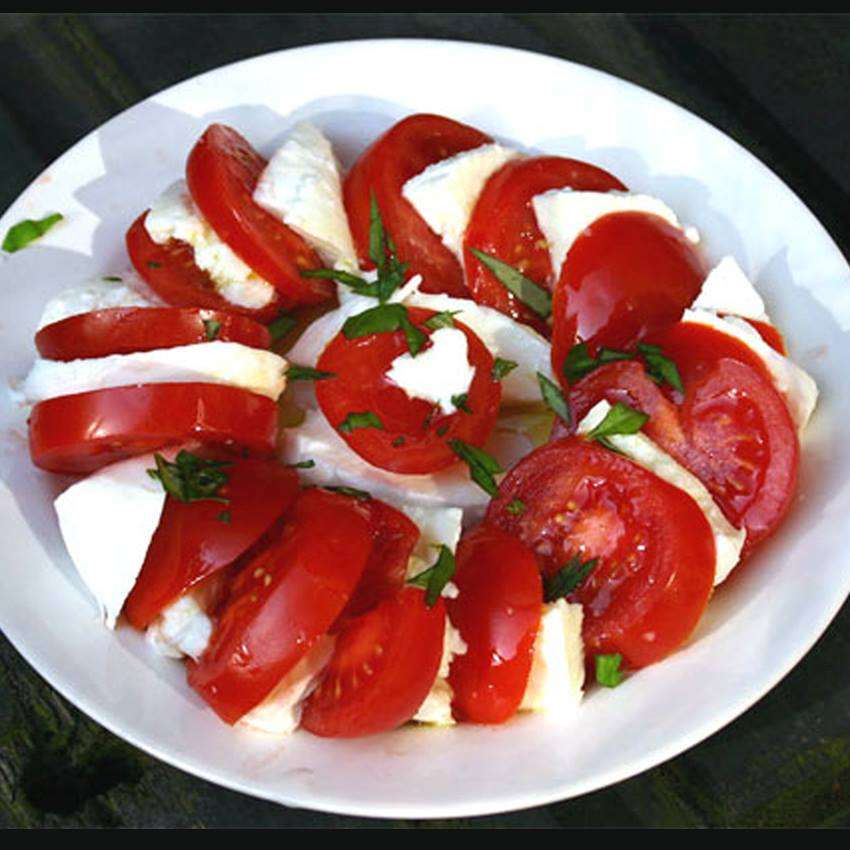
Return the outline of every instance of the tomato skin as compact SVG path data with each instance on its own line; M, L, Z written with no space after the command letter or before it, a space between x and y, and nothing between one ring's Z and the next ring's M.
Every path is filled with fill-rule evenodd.
M659 217L638 212L608 214L592 223L573 243L563 264L553 298L552 367L564 385L563 362L571 347L579 340L587 342L592 352L601 346L620 349L629 348L649 334L678 321L684 310L697 296L705 276L700 257L682 232Z
M490 177L476 203L464 239L464 246L474 248L511 264L533 281L550 290L554 288L556 271L552 267L549 252L532 207L532 197L549 190L569 187L580 191L597 191L626 190L625 185L604 170L583 162L561 157L547 156L520 159L509 162ZM492 307L549 335L548 325L513 295L468 249L464 255L467 288L477 302Z
M187 502L167 498L159 525L154 535L137 581L125 604L124 612L131 624L138 629L144 629L169 605L204 580L231 564L251 547L293 503L299 491L298 474L274 461L244 459L235 461L225 469L228 479L219 494L230 501L226 504L210 500ZM230 518L225 522L219 518L224 510Z
M543 445L518 463L502 482L485 520L520 538L539 557L545 574L553 574L575 554L583 560L599 558L597 565L570 599L584 604L583 636L588 654L621 653L629 668L638 668L659 661L683 643L693 631L711 595L715 572L715 549L711 528L698 506L688 495L620 455L582 439L570 437ZM527 506L519 516L511 513L506 507L517 497Z
M369 232L371 197L373 192L379 206L385 227L395 242L399 258L409 264L409 275L421 274L423 278L422 291L434 293L444 292L459 297L467 296L460 262L402 195L403 184L430 165L457 154L493 142L492 138L474 128L441 116L428 114L414 114L396 123L368 148L359 158L344 181L344 201L361 266L373 269L369 256Z
M214 339L219 341L236 342L252 347L266 349L271 341L269 332L264 326L246 317L223 311L199 308L115 307L75 315L43 327L35 336L35 344L41 356L50 359L64 361L154 350L210 341L207 332L205 322L217 323Z
M303 728L321 737L358 737L392 730L410 720L424 701L439 671L446 623L446 610L442 598L430 609L425 606L423 590L413 587L405 587L362 616L348 622L338 636L334 654L319 685L305 703L301 721Z
M783 336L777 328L767 322L750 319L745 319L752 327L756 329L764 341L779 354L787 357L787 350Z
M219 237L254 271L278 290L284 309L321 302L332 298L335 289L331 281L301 278L301 270L318 268L323 265L315 252L304 239L253 201L253 193L267 162L235 129L221 124L214 124L209 126L190 152L186 167L186 177L190 193L200 212Z
M533 553L517 539L494 527L483 525L461 539L456 552L456 572L452 579L459 591L458 596L447 600L449 618L467 645L466 653L454 657L448 678L454 694L452 706L456 718L470 722L495 724L504 722L516 713L524 695L532 665L534 644L540 622L543 600L539 565Z
M259 456L269 456L274 452L278 417L277 407L270 399L236 387L199 383L162 383L111 388L48 399L35 405L29 419L29 444L32 463L47 471L72 474L90 472L121 459L197 439L202 443L242 449Z
M238 313L253 318L259 322L271 322L281 311L283 306L277 294L266 306L258 309L239 306L229 301L218 292L211 277L194 263L194 249L189 244L173 240L161 245L153 241L144 226L147 210L133 222L125 237L128 254L135 269L157 295L170 305L177 307L199 307Z
M421 399L412 399L400 388L386 379L385 374L394 358L409 351L402 331L376 334L348 341L341 332L327 346L318 361L317 369L334 373L337 377L317 382L316 389L318 402L329 423L337 429L351 412L374 412L382 422L384 429L364 428L340 435L354 451L374 466L399 473L427 474L460 462L446 443L453 438L478 446L484 445L494 427L501 398L501 384L492 377L493 358L478 337L458 320L454 326L463 331L468 341L468 362L476 369L466 400L471 413L459 411L449 416L433 413L435 406ZM428 335L434 332L423 325L434 312L411 307L407 311L411 321ZM404 438L403 445L393 446L393 441Z
M348 601L365 566L371 544L367 523L349 498L317 489L304 489L288 513L280 536L246 564L232 582L207 648L199 660L188 665L188 682L225 722L232 724L264 699L330 627Z

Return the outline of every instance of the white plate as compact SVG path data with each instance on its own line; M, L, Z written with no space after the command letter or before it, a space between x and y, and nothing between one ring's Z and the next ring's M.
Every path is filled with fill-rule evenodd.
M408 112L441 112L528 148L586 159L613 171L634 189L662 196L688 224L698 225L711 260L731 252L754 276L798 360L819 382L823 398L805 439L800 498L784 527L739 577L717 595L694 640L668 661L635 675L614 691L596 692L569 718L524 717L502 728L413 729L351 742L325 741L303 734L282 742L253 737L222 725L187 687L180 664L151 657L140 637L125 627L114 634L104 631L63 550L50 501L62 482L29 466L22 420L0 392L0 539L4 544L0 624L13 644L52 685L101 724L156 756L214 782L289 805L362 815L402 817L467 816L516 809L581 794L636 774L700 742L748 708L796 664L831 621L850 590L850 559L845 528L850 514L850 453L837 428L850 417L850 270L832 240L801 201L759 161L710 125L653 94L594 70L536 54L466 43L391 40L328 44L259 57L191 79L133 107L78 143L30 186L0 221L0 233L21 218L58 210L69 218L37 245L3 260L0 290L0 372L4 381L24 373L33 355L32 330L48 295L88 274L124 269L123 231L159 190L181 173L187 152L204 127L215 120L235 125L265 153L297 119L309 118L329 132L346 164L381 131Z

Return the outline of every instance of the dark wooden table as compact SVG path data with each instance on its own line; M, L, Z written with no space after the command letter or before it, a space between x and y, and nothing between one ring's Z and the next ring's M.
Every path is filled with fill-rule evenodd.
M148 95L189 76L238 59L291 46L354 38L412 36L475 40L535 50L595 66L652 89L713 122L764 160L804 198L848 255L850 244L850 16L518 14L354 14L271 16L165 16L130 14L81 16L2 15L0 25L0 209L6 206L43 167L95 126ZM0 826L254 827L403 826L844 826L850 824L850 613L846 606L823 638L792 674L748 713L709 740L668 763L631 780L575 800L502 816L425 824L340 817L287 808L226 791L163 764L115 738L54 693L0 636Z

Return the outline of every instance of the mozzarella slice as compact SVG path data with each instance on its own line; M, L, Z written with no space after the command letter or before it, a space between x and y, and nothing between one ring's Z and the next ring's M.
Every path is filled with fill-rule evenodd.
M145 455L110 465L99 470L65 490L54 503L66 548L80 576L97 601L107 627L113 628L126 598L132 589L144 562L151 539L159 523L165 500L165 492L160 483L149 476L145 470L155 467L153 456ZM162 453L170 458L176 454L175 450Z
M580 604L568 603L562 598L555 602L544 605L538 632L534 645L532 664L527 685L520 707L521 711L542 711L562 715L575 708L581 701L585 674L584 651L582 636L583 608Z
M784 399L794 422L800 432L804 429L816 406L818 395L818 388L813 378L789 358L776 351L766 343L756 329L743 319L733 316L721 317L707 310L690 310L685 311L681 321L705 325L730 336L741 342L753 351L764 364L768 371L776 389Z
M275 353L232 342L214 341L164 349L69 361L36 360L30 372L18 389L24 402L33 404L46 399L95 390L140 384L188 382L216 383L238 387L276 400L284 390L286 361Z
M134 271L128 271L117 275L99 276L76 286L65 289L47 302L38 323L38 329L73 316L103 309L118 307L141 307L162 306L163 302Z
M764 301L736 261L732 256L726 256L709 272L696 299L690 307L694 310L707 310L718 313L729 314L760 321L768 321Z
M486 144L477 148L460 153L430 165L403 185L402 194L449 249L463 262L463 237L476 202L487 180L508 161L518 156L517 152L496 144Z
M680 222L672 209L660 199L644 194L631 194L617 191L603 192L577 191L567 188L547 191L534 197L532 203L538 225L548 244L553 268L558 275L572 245L579 236L599 218L613 213L628 212L641 212L658 216L676 228L681 228ZM700 239L694 228L687 228L684 233L694 243Z
M351 270L357 269L357 259L343 203L339 168L330 143L318 128L306 121L295 126L283 144L274 155L260 177L253 196L254 201L301 236L316 249L325 264Z
M233 304L247 308L261 309L271 302L275 294L274 287L258 275L234 253L203 218L193 202L185 181L181 180L174 183L155 201L145 219L144 225L151 239L158 244L164 244L173 239L189 244L193 248L195 265L208 273L220 294Z
M716 558L715 585L724 581L740 559L740 554L745 541L746 532L731 525L700 480L673 459L644 434L638 433L630 435L616 435L608 437L613 446L634 462L653 473L663 480L682 490L694 500L708 521L714 538ZM586 434L604 419L611 408L610 404L603 400L596 404L578 425L578 434Z
M447 726L455 724L451 709L453 694L448 678L451 664L455 656L465 654L468 648L457 629L451 624L447 617L443 647L443 652L437 677L429 693L412 719L415 722L432 725Z
M213 630L212 621L194 594L188 593L178 599L166 608L146 630L146 638L157 653L170 658L181 658L188 656L196 660L202 655L207 646Z

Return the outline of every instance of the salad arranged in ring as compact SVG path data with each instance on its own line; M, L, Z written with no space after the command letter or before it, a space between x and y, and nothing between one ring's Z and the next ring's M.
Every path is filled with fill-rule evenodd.
M78 477L55 501L60 528L74 566L100 606L105 624L144 631L150 650L184 662L189 684L225 723L282 736L300 728L324 737L355 737L388 731L405 724L504 723L521 712L573 713L587 687L613 687L687 643L719 584L740 569L781 523L796 494L801 435L817 403L816 383L791 360L761 296L732 256L708 263L698 237L661 198L632 191L614 175L586 162L506 147L478 129L438 115L416 114L393 125L342 175L329 140L312 123L297 124L268 161L235 129L214 123L188 155L184 178L167 187L129 227L125 244L133 268L66 289L46 305L34 339L40 356L13 392L27 409L31 461L42 470ZM12 227L3 248L17 251L61 219L61 215Z

